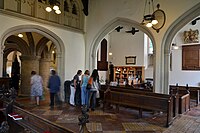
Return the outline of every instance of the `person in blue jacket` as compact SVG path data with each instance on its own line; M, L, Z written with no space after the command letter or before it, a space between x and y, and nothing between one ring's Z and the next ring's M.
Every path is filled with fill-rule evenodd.
M49 77L48 86L50 93L50 104L51 108L54 108L54 99L58 105L59 103L60 105L60 100L59 96L60 88L61 84L60 77L57 75L55 70L51 70L51 76Z

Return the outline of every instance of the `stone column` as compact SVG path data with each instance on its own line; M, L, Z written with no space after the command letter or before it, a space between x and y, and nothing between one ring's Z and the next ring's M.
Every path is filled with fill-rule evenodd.
M30 56L24 55L20 57L21 61L21 83L20 92L18 92L22 95L30 95L30 91L31 87L30 85L31 71L33 71L33 70L37 72L35 73L39 73L39 61L40 57L34 56Z
M44 90L46 94L48 91L47 85L50 74L50 59L45 58L47 59L45 59L40 59L39 66L39 75L42 77L43 81L43 85L45 90Z
M167 94L169 94L169 74L170 62L170 58L171 50L165 50L164 57L165 55L164 60L165 58L164 63L165 64L164 71L165 73L164 76L165 74L164 79L164 86L162 88L162 93Z
M6 71L7 61L7 57L3 57L3 76L6 77L7 72Z
M2 45L0 47L0 77L4 76L3 75L3 56L4 52L3 51L5 47L6 46Z

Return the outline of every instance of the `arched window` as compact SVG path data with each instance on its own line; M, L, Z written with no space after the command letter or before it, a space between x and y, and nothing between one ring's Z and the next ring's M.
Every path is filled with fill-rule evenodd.
M77 14L77 9L75 4L73 4L72 9L72 14L78 15Z
M148 36L148 42L147 40L148 46L148 54L153 54L153 45L151 40Z
M151 40L145 33L144 35L144 45L147 46L147 54L153 54L153 45Z
M67 0L65 0L64 3L64 11L69 12L69 6Z

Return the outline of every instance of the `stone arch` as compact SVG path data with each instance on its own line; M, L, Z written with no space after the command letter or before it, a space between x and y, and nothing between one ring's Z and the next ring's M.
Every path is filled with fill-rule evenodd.
M46 46L46 43L50 40L48 38L44 37L40 39L36 46L36 55L40 56L43 50Z
M30 50L31 54L34 55L35 55L35 48L33 36L31 32L26 32L26 35L28 39Z
M165 94L166 93L170 93L168 92L169 84L169 66L170 56L169 58L171 43L176 33L188 23L193 19L198 16L200 15L200 3L199 3L193 7L186 12L182 15L175 21L174 21L166 32L163 39L162 45L162 49L161 55L162 53L161 64L162 72L159 74L161 74L160 77L164 79L161 80L161 88L163 88Z
M156 51L156 45L155 40L152 33L148 28L133 20L132 20L125 18L119 18L119 17L114 19L105 25L97 34L94 38L95 38L92 43L92 46L90 47L89 54L89 59L90 67L89 65L90 70L93 70L95 67L96 51L97 53L98 46L102 39L104 39L105 36L116 28L117 26L122 25L126 25L132 27L134 27L142 31L149 36L150 40L151 38L153 45L154 52L153 50L154 58L153 63L155 64L156 62L156 55L155 57ZM153 74L155 77L155 68L156 65L154 65L154 74ZM154 76L154 80L155 78ZM155 85L155 82L154 83Z
M41 54L41 58L46 59L48 59L50 55L48 54L50 54L47 46L45 46Z
M29 48L27 43L22 39L16 36L12 35L10 36L5 40L7 41L11 40L18 45L19 48L22 54L29 55L30 55L30 48ZM9 44L10 47L13 47L11 46L15 44ZM7 44L4 45L7 46Z
M3 50L5 46L4 46L6 39L10 36L14 34L25 32L35 32L40 34L44 36L53 42L57 49L57 54L56 59L58 63L57 64L57 72L61 79L61 82L65 81L64 80L65 68L64 70L65 62L65 49L63 41L54 33L46 28L42 27L38 25L21 25L13 27L10 28L2 34L1 39L1 47ZM65 94L61 93L61 99L63 99L64 95ZM3 69L3 63L0 64L1 65L0 68ZM2 75L2 71L0 71L1 76ZM62 89L61 91L63 92L63 87L61 87ZM2 55L3 55L3 52L0 53ZM64 85L62 84L61 84L62 86ZM2 58L2 56L0 57Z
M61 79L64 79L64 70L65 72L64 68L65 60L65 50L63 41L54 33L46 28L36 25L19 25L21 26L16 26L9 29L5 32L4 33L1 38L1 44L3 48L5 46L3 46L4 44L6 39L10 36L17 33L22 32L35 32L40 34L44 36L53 42L57 49L57 54L58 68L58 72L56 72L60 75Z
M6 48L4 50L4 55L2 56L6 57L10 54L9 53L15 50L19 51L20 53L21 51L21 50L17 44L13 44L12 46L8 45L10 46L6 46Z

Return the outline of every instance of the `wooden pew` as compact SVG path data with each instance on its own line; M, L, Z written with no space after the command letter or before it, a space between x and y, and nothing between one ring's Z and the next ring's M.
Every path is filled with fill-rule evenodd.
M144 87L141 87L137 84L136 84L132 86L113 86L111 87L119 88L123 88L133 90L139 90L144 91L153 92L153 90L152 89L148 89Z
M173 92L171 92L173 103L173 116L175 117L179 115L177 114L181 114L190 110L190 97L189 92L185 90L183 91L178 93L178 91L174 90L170 90ZM123 92L128 93L138 94L147 95L158 97L162 97L167 98L170 96L167 94L154 93L148 90L140 89L131 89L124 87L119 87L109 86L109 89L113 91Z
M131 93L136 94L147 95L151 96L160 97L168 98L169 96L168 94L164 94L156 93L151 92L151 90L137 89L130 89L127 87L120 87L116 86L118 87L114 86L107 86L107 89L110 89L112 91L116 91L126 93ZM174 104L173 107L173 115L174 117L178 116L178 107L176 108L176 104L177 106L180 105L178 103L179 101L175 98L179 98L175 95L172 95L173 104ZM177 102L175 103L173 102Z
M184 95L179 95L179 112L178 110L179 114L182 114L190 110L190 94L186 94Z
M131 91L129 92L134 91L138 91L147 92L151 92L153 91L148 89L144 89L128 86L115 86L105 85L101 85L101 89L99 90L100 92L100 97L102 101L104 98L104 92L108 89L118 89L118 91L126 91L124 92L129 91Z
M21 127L22 127L26 130L31 131L29 132L39 133L43 132L48 131L52 133L72 133L74 132L70 130L65 128L64 127L50 121L36 115L21 108L14 105L13 107L13 111L17 113L18 114L19 114L24 118L21 120L15 121L10 118L9 117L9 121L13 121L11 122L14 123L20 126Z
M177 89L179 90L177 91L181 94L182 93L186 93L184 92L188 90L190 94L190 99L194 99L196 102L197 107L200 103L200 87L194 87L185 85L187 86L172 85L171 85L169 87L171 92L172 89L173 91Z
M108 90L110 89L106 90L104 98L104 104L108 103L117 105L116 106L116 109L119 110L118 106L120 105L133 107L139 109L139 117L142 117L142 109L146 109L149 110L166 112L167 114L166 126L168 127L172 122L173 120L173 101L171 96L169 95L165 97L163 97L140 94L129 93L110 90ZM106 106L103 106L103 110L105 107Z
M11 78L8 78L0 77L0 99L1 99L6 95L8 91L11 87Z
M128 93L132 93L141 94L148 95L161 96L166 97L164 96L168 97L170 95L165 94L155 93L150 90L143 89L139 89L133 88L135 89L131 88L131 89L128 87L124 87L112 86L108 86L108 89L115 91L123 92Z
M180 90L179 91L179 87L175 86L177 87L171 87L170 85L170 93L173 95L177 94L176 95L178 102L176 102L174 106L176 109L176 113L177 113L181 114L186 112L190 110L190 93L188 89Z
M0 77L0 88L4 88L3 87L6 89L12 88L11 87L11 78L4 77Z

